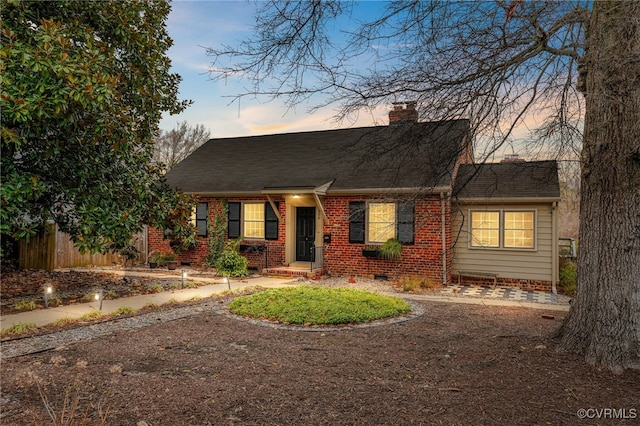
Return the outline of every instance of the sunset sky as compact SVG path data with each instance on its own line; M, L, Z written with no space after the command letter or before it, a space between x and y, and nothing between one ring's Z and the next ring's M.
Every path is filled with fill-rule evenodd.
M205 47L218 47L223 44L233 44L250 34L254 23L255 2L242 1L174 1L166 27L174 43L168 54L172 60L173 70L182 76L183 80L180 86L180 98L193 100L193 104L182 114L174 116L165 115L160 123L160 129L170 130L180 121L186 121L191 125L201 124L210 130L212 137L224 137L330 129L339 127L332 119L333 112L330 108L310 115L307 111L307 107L303 106L294 111L289 111L278 101L243 99L239 106L231 97L241 91L242 87L238 81L212 82L207 72L212 60L206 54ZM384 3L372 1L361 3L361 13L372 13ZM357 123L347 125L368 126L376 124L370 116L360 118ZM381 111L377 119L386 121L386 111Z

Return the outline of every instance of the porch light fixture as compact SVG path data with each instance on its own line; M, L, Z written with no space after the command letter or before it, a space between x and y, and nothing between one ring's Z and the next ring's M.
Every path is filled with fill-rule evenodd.
M103 290L101 289L94 295L95 300L99 302L99 310L102 310L103 300Z
M46 308L50 307L48 305L50 295L53 293L53 288L51 285L47 285L44 289L44 298L45 308Z

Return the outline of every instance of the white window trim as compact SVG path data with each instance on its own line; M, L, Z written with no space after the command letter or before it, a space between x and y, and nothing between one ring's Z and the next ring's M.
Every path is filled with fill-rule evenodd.
M538 224L537 220L538 214L538 209L525 208L517 209L504 208L502 209L468 209L468 248L475 250L515 251L522 252L533 252L537 251L538 233ZM514 247L505 247L504 239L505 227L504 212L533 212L533 247L526 247L522 248ZM472 241L473 237L472 214L476 212L482 213L489 212L499 212L499 247L483 246L473 246Z

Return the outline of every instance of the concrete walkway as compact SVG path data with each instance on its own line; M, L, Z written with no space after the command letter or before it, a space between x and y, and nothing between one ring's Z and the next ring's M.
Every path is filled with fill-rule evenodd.
M180 302L217 295L229 290L240 290L250 287L274 288L299 285L298 279L289 278L257 277L248 279L227 281L219 277L211 278L191 274L185 279L208 283L197 288L179 289L157 293L140 295L102 301L102 312L107 315L123 307L139 309L150 304L161 305L170 301ZM538 292L533 299L530 292L525 292L515 289L496 289L493 293L489 293L482 287L468 287L459 291L452 285L432 294L428 295L388 293L388 295L414 300L447 303L478 304L489 306L507 306L559 311L569 311L569 299ZM88 313L100 308L99 301L87 302L0 316L0 328L5 329L21 323L32 323L39 327L67 318L77 319ZM180 271L172 272L155 272L140 270L129 270L100 268L86 271L108 273L129 277L180 278Z
M254 287L273 288L297 285L297 280L263 277L241 280L230 280L228 284L223 278L187 278L203 282L207 282L211 284L195 288L179 289L157 293L145 294L102 301L102 313L107 314L113 313L122 307L139 309L150 304L161 305L170 301L182 302L199 298L205 298L220 294L229 290L241 290L248 287ZM39 327L52 323L63 318L70 318L77 319L90 312L100 308L99 300L87 303L80 303L1 316L0 321L0 328L4 329L20 323L32 323ZM159 278L176 278L176 275L153 274L153 276ZM126 276L149 276L140 274L136 272L126 271Z

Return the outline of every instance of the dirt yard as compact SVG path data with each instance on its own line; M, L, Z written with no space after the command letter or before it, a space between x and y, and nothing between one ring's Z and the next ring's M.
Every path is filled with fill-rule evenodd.
M425 424L430 425L637 424L640 407L640 371L631 371L618 376L600 368L589 366L576 356L557 352L548 336L560 323L563 313L526 309L424 302L425 315L402 323L334 331L294 331L256 324L211 312L136 330L132 330L32 355L2 361L1 425L51 424L46 406L60 418L65 401L78 403L73 412L89 424L154 426L165 425L352 425L356 424L383 425Z

